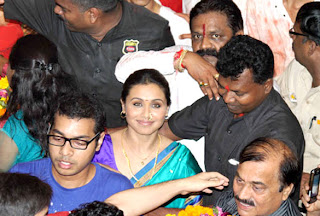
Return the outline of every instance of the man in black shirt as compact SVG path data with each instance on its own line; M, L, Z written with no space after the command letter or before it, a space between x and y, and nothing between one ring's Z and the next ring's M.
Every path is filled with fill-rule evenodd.
M136 6L121 0L100 0L96 1L74 0L6 0L4 10L6 18L15 19L25 23L55 43L58 48L59 61L65 71L73 75L79 83L80 89L98 98L103 105L107 116L107 127L117 127L126 124L120 117L120 96L122 88L122 84L116 80L114 73L114 68L120 57L129 52L134 52L140 50L159 50L175 44L166 20L142 7ZM4 4L4 0L0 0L0 4Z
M273 54L269 47L265 44L248 36L236 36L231 39L220 51L218 55L217 70L220 74L218 81L219 86L218 90L221 97L218 101L214 100L210 100L205 96L183 110L174 114L164 126L161 130L163 134L173 139L198 139L205 135L205 162L206 170L219 172L230 179L234 178L236 171L240 153L247 144L259 137L268 137L278 139L284 142L297 154L302 166L302 158L304 150L304 140L301 128L297 120L281 97L272 87L273 68ZM211 197L205 197L204 203L210 205L214 204L219 196L220 192L215 191ZM298 201L298 188L295 192L295 201ZM232 181L229 187L232 188Z

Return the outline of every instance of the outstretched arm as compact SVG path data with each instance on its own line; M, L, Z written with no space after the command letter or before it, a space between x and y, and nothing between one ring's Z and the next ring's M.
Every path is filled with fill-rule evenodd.
M120 192L108 198L108 199L104 201L117 206L119 209L123 210L125 215L127 216L144 214L151 211L151 210L155 209L179 194L184 195L194 192L198 192L201 191L207 193L212 193L211 187L222 190L226 185L227 187L229 180L221 174L214 172L205 172L187 178L164 182L162 183L149 186L132 189Z

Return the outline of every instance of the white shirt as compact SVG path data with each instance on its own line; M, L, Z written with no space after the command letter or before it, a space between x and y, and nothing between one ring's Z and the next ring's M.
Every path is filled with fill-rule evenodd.
M297 118L302 128L304 135L305 141L304 166L303 171L309 173L312 169L316 168L320 161L320 86L312 88L312 77L306 68L294 59L288 66L286 70L276 79L277 82L280 86L280 92L282 96L290 108Z
M176 45L184 45L191 46L191 39L179 39L179 37L181 34L185 34L190 33L190 29L189 25L187 21L181 17L177 16L173 10L168 7L162 6L161 5L159 15L169 21L169 23L170 29L174 39Z

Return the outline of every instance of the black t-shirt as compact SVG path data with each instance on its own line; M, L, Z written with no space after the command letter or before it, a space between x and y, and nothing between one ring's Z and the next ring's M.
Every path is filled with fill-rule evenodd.
M183 110L174 114L169 120L169 126L173 133L177 136L184 139L198 139L205 135L205 166L207 171L215 171L220 173L229 178L229 185L227 189L232 188L233 182L237 167L235 162L239 162L239 156L244 147L254 140L261 137L267 137L281 140L289 146L298 156L302 167L304 147L304 137L300 126L296 118L278 93L273 89L265 100L251 112L237 119L233 118L222 98L218 101L210 100L205 96ZM221 191L214 191L213 196L204 196L204 203L208 205L215 204ZM293 200L297 201L299 188L296 188Z
M114 74L116 64L125 53L141 50L160 50L175 44L166 20L142 7L131 4L125 1L121 1L123 11L121 20L117 26L110 30L100 42L96 40L87 34L79 32L72 32L67 28L62 20L54 12L55 2L52 0L10 0L5 3L4 8L6 18L15 19L20 21L28 25L51 40L58 47L59 61L65 71L73 76L78 82L81 89L85 92L89 93L98 98L104 107L107 118L107 127L117 127L125 124L125 121L121 120L120 115L121 108L120 103L120 97L122 89L122 83L118 82Z

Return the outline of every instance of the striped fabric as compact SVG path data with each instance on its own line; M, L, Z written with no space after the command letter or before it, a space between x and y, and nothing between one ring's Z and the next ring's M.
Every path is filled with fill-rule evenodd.
M222 208L223 212L228 212L234 216L239 216L237 209L237 206L234 197L232 189L231 191L229 191L223 192L217 202L216 206L218 206ZM278 210L268 216L301 216L301 214L298 209L297 206L293 203L291 199L287 199L287 200L283 202Z

